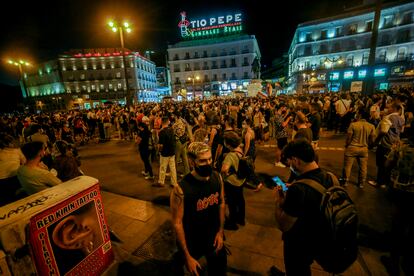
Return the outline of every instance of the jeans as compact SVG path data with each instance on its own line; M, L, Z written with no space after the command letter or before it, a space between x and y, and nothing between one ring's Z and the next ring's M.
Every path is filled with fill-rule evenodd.
M150 159L150 152L147 150L140 150L140 155L145 167L145 172L149 173L149 176L153 177L153 172Z
M224 186L226 198L226 203L228 204L229 212L228 223L230 224L234 224L238 223L240 224L244 224L245 220L245 201L243 193L243 186L235 186L231 184L225 182Z
M186 175L190 172L188 158L187 154L187 150L188 142L185 142L183 145L179 140L177 141L176 142L176 148L175 152L176 160L177 160L181 159L183 163L184 167L184 175Z
M380 185L388 185L390 182L390 172L385 166L385 165L387 158L388 153L389 155L390 149L379 145L377 148L376 152L376 156L377 176L377 184Z
M160 160L159 179L158 183L163 184L165 183L165 177L167 169L168 166L170 168L171 180L171 184L175 186L177 185L177 179L175 161L175 155L165 157L161 155Z
M358 181L358 185L364 185L366 182L367 174L368 152L368 147L358 147L348 146L345 151L344 156L344 162L342 175L346 182L346 184L349 180L355 158L359 167Z

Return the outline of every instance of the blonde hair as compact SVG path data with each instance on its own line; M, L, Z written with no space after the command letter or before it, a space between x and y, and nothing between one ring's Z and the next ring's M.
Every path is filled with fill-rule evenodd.
M193 160L197 158L200 153L202 153L210 151L210 147L206 144L202 142L192 142L188 147L188 156Z

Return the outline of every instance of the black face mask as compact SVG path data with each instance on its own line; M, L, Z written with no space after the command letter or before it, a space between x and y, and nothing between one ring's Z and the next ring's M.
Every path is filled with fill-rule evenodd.
M211 176L213 170L212 165L203 165L201 166L195 166L195 169L196 173L202 177L206 177Z

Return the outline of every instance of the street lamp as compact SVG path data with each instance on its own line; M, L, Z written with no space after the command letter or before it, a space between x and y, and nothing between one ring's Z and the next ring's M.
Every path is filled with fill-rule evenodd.
M24 79L22 66L24 66L28 67L32 65L28 62L24 60L20 59L17 61L15 61L11 59L10 58L7 62L7 63L15 66L18 67L20 75L20 79L22 80L23 89L23 96L26 97L27 95L26 90L26 86L25 79Z
M334 66L336 62L337 63L340 65L343 64L344 60L340 56L336 58L335 57L331 58L325 57L325 61L324 63L326 67L327 68L331 68L331 70ZM331 85L331 78L332 72L330 69L328 76L328 92L332 91L331 90L330 83Z
M132 105L132 98L130 94L130 90L129 88L127 75L127 71L126 67L127 67L125 60L124 39L124 31L131 34L132 30L130 24L124 20L123 24L119 24L115 21L110 20L108 23L109 28L114 32L119 32L122 53L122 57L124 68L124 76L126 87L126 103L128 106Z
M195 80L197 80L197 82L200 78L199 76L195 76L193 75L192 77L188 77L188 81L192 81L192 85L193 97L193 101L195 101Z

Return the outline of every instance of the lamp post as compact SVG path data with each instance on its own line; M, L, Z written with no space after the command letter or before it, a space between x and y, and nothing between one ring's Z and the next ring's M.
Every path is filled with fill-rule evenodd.
M27 67L31 66L31 64L25 60L19 59L19 61L15 61L11 59L10 58L7 62L7 63L15 66L18 67L21 81L22 81L22 85L23 97L26 97L27 95L26 89L26 84L24 79L23 70L22 66L26 66Z
M197 82L200 78L199 76L195 76L193 75L192 77L188 77L188 81L192 81L192 89L193 97L193 101L195 101L195 80L197 80Z
M341 65L344 61L343 61L342 57L340 57L334 58L336 57L331 58L325 57L325 61L324 63L327 68L331 67L330 68L332 69L334 66L336 62ZM332 70L331 71L330 69L328 76L328 92L331 92L331 88L329 84L331 84L331 80Z
M125 60L124 39L124 31L128 33L132 32L132 28L131 30L130 25L127 21L122 24L118 25L116 21L110 21L109 20L108 25L114 33L115 32L119 32L122 53L122 57L124 68L124 74L126 93L126 105L130 107L133 103L132 97L131 96L131 92L129 88L127 75L127 71L126 67L127 67Z

